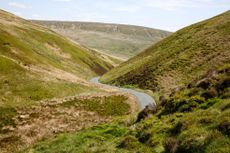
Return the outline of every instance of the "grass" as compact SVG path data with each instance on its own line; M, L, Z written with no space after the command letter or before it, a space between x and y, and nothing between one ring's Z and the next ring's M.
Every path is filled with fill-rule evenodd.
M191 87L186 87L178 91L172 93L170 97L168 97L165 105L163 107L159 102L158 109L158 113L137 123L124 120L115 122L112 124L107 124L84 130L78 133L65 135L65 139L63 139L63 134L55 138L43 141L28 150L35 153L50 152L65 152L65 149L70 152L108 152L112 153L119 152L150 152L163 153L167 152L180 153L228 153L230 150L230 135L229 131L230 123L230 97L223 97L229 85L228 83L224 88L220 88L220 84L222 84L228 75L229 67L219 69L217 74L213 77L208 78L210 83L208 88L215 87L220 90L218 95L204 99L202 96L202 92L206 92L206 90L202 90L199 82L205 78L200 78L194 82L195 85ZM113 130L110 131L108 136L103 132L114 128L119 131ZM195 88L201 90L200 92L194 92ZM83 142L80 144L75 142ZM64 147L58 147L63 145L64 143ZM91 136L88 138L88 133Z
M95 92L101 90L86 83L85 86L85 80L102 74L112 68L111 64L106 62L102 56L79 45L73 43L67 39L46 28L39 26L4 11L0 10L0 63L0 135L0 152L4 151L8 149L13 152L17 149L24 145L25 139L20 138L20 132L16 120L23 113L17 110L21 109L26 110L37 106L41 100L56 98L64 98L64 97L77 95L83 93ZM31 139L36 139L35 136ZM29 124L26 120L26 124ZM33 130L31 127L29 130Z
M22 68L10 60L5 58L0 57L1 62L0 63L1 73L0 90L1 98L1 102L0 106L9 106L13 107L16 106L23 106L30 105L37 101L44 99L47 99L55 97L63 97L67 96L74 95L77 93L96 91L96 89L92 89L79 84L75 84L70 82L65 81L53 82L42 81L39 75L31 73L29 76L25 69Z
M30 152L39 153L49 153L54 152L58 153L65 152L72 153L77 152L81 153L88 152L119 152L131 152L139 152L146 151L150 152L150 150L143 150L143 145L139 142L133 137L129 136L129 130L128 128L121 125L113 124L108 124L110 125L104 124L106 125L102 125L91 128L83 131L79 133L71 134L64 134L60 135L56 138L41 142L32 149L29 149ZM130 144L132 144L132 146L126 146ZM127 144L127 140L129 141Z
M76 106L81 108L85 110L96 112L101 115L106 116L116 116L127 115L125 114L129 113L130 107L128 103L126 103L127 99L127 97L123 96L111 96L107 97L97 97L85 100L76 100L67 102L62 104L63 106L67 107Z
M0 80L0 106L5 107L5 106L10 107L31 104L38 101L55 97L63 97L78 94L84 92L96 91L97 89L83 85L81 81L74 81L75 78L83 79L89 79L95 76L101 75L110 69L112 65L103 60L105 59L97 53L89 50L88 49L74 43L50 30L20 18L2 10L0 10L1 17L0 30L0 69L1 73Z
M54 33L48 33L47 31L43 31L31 28L26 29L19 27L11 27L11 31L16 32L18 36L16 37L9 32L4 29L8 29L7 25L2 25L1 30L0 28L1 36L0 40L1 46L1 54L21 62L28 65L45 65L66 71L87 79L92 76L99 75L103 73L112 67L112 66L103 61L102 57L98 57L98 56L86 50L82 49L66 40L66 39L59 36ZM11 51L15 49L17 55Z
M142 27L127 25L106 24L100 23L73 22L49 21L32 21L46 26L57 32L78 42L90 48L98 50L107 54L111 55L125 59L132 57L136 55L146 48L150 46L153 42L155 43L164 38L170 34L170 32Z
M123 86L128 85L137 86L143 89L149 89L153 91L157 91L161 90L162 93L169 93L173 89L187 84L193 80L198 76L202 76L206 71L208 69L214 69L230 62L229 46L225 44L229 42L228 36L230 31L229 27L230 23L230 13L229 11L210 19L190 26L178 31L165 39L147 49L142 53L110 71L101 77L101 81L105 83L109 83Z
M16 116L17 114L17 113L16 109L11 107L12 108L8 107L4 107L6 108L0 107L0 133L4 132L4 130L2 130L2 127L7 126L15 126L14 120L12 118Z
M94 127L91 129L85 130L80 133L72 134L63 134L54 139L49 140L44 142L41 142L39 145L35 146L32 152L36 153L41 152L47 153L56 152L56 153L67 152L72 153L77 152L81 153L86 152L104 152L107 150L111 150L109 151L113 152L113 144L110 143L112 142L116 142L119 138L120 137L124 135L128 132L128 128L122 127L115 125L103 125L101 126ZM107 140L109 141L104 141Z
M40 141L49 138L58 137L61 132L66 138L69 134L64 134L67 132L75 133L80 130L87 128L103 123L107 123L112 121L121 119L126 118L127 115L130 114L130 106L126 103L128 99L124 96L115 95L117 96L110 95L100 98L96 97L80 98L70 101L62 102L53 100L51 103L48 102L40 104L34 105L31 107L5 107L7 108L0 107L0 140L1 152L15 152L20 151L29 146ZM104 133L107 139L111 134L111 140L115 134L115 137L120 137L124 132L128 130L126 127L122 128L102 126L107 128L105 129L101 128L96 132L86 133L79 137L79 142L74 141L76 147L85 140L87 140L82 146L86 144L94 142L93 136L97 134ZM65 138L62 140L58 140L57 145L60 147L59 143L65 144L66 139ZM62 149L69 151L75 148L69 148L71 144ZM49 149L52 150L57 147L55 145ZM30 141L28 146L28 140L33 140L31 143ZM19 129L27 129L22 131ZM104 136L97 136L101 138Z
M144 60L136 61L132 59L136 65L129 70L123 69L129 74L125 83L135 86L158 91L154 96L158 97L163 94L157 90L156 87L166 90L166 84L156 84L158 75L164 76L164 73L172 74L166 77L171 84L177 86L184 85L173 92L169 87L170 94L166 94L166 99L164 103L159 102L157 113L137 123L133 120L127 122L124 117L119 118L112 123L103 124L87 129L83 129L78 132L58 134L47 139L41 140L36 144L31 146L21 152L28 152L43 153L55 152L59 153L66 152L107 152L111 153L116 152L151 152L162 153L166 152L179 153L226 153L230 152L230 120L229 69L228 60L229 55L225 45L228 40L229 29L229 23L229 12L209 20L192 26L180 31L153 47L154 53L150 49L138 57L142 56ZM23 51L18 51L23 53L18 55L12 52L9 47L10 43L1 38L4 51L0 57L1 79L1 94L4 95L1 99L0 115L0 127L7 126L15 126L13 118L18 115L16 109L16 105L24 106L28 103L31 104L41 99L46 98L57 97L87 91L92 89L66 81L48 81L42 80L40 75L29 71L13 60L25 59L24 64L35 63L45 64L61 69L65 66L58 62L59 57L48 51L43 53L44 46L37 49L34 46L34 52L30 52L31 48L18 41L32 36L26 31L27 34L15 41L15 45L22 45ZM95 98L87 100L75 100L60 104L60 107L69 108L78 108L95 112L103 116L121 116L127 114L129 107L124 101L128 99L121 96ZM78 57L74 54L71 46L64 46L60 41L59 48L65 48L70 50L71 57L76 61L80 62L82 67L90 58L81 58L81 52ZM18 136L14 135L11 137L1 137L1 141L0 146L3 147L11 142L21 140ZM49 40L48 36L32 30L31 33L38 35L37 39L43 38ZM134 70L137 65L143 68L137 75ZM210 62L217 67L214 70L207 72L210 68ZM38 56L32 59L26 58L27 52L31 57ZM69 118L68 113L58 115ZM191 65L191 59L196 60L195 65ZM58 106L56 115L62 111ZM2 32L3 35L7 37L9 32ZM169 60L165 63L160 62L165 58ZM144 57L149 51L151 56ZM192 57L204 57L200 60ZM59 42L59 39L54 38L53 41ZM51 47L57 47L51 42ZM170 49L172 51L162 55ZM118 79L116 83L123 82ZM92 68L92 63L87 66ZM176 56L179 60L173 60ZM73 73L77 73L77 67ZM163 76L162 82L166 80ZM20 21L26 24L26 21ZM160 58L155 61L154 58ZM51 111L51 117L54 117ZM160 66L155 63L159 62Z

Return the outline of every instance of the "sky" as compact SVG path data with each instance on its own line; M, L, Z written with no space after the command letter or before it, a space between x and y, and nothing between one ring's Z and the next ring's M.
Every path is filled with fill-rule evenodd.
M0 9L6 10L19 16L28 19L52 20L73 21L85 21L98 22L113 23L128 24L144 26L149 27L171 31L176 31L184 27L203 20L214 16L224 12L230 9L230 0L0 0Z

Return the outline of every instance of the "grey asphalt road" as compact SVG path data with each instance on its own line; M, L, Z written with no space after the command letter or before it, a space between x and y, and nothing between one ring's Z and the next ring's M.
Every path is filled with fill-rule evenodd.
M146 108L144 107L151 104L152 105L156 106L155 100L150 96L147 94L143 92L138 91L131 89L118 87L110 85L100 83L99 80L100 77L94 77L96 78L92 78L90 81L91 83L100 84L98 85L103 85L105 87L111 88L118 89L122 91L127 92L135 96L137 99L142 110L143 109Z

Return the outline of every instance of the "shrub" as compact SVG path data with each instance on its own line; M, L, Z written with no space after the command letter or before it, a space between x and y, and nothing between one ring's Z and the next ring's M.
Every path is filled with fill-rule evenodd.
M139 133L138 137L138 141L142 143L146 143L151 137L151 134L147 132L142 132L140 133Z
M216 89L214 88L212 88L204 92L201 96L205 98L206 99L214 98L218 96L218 93Z
M167 100L164 96L160 96L159 98L160 106L165 106L166 102L167 104Z
M138 143L137 139L133 136L127 135L129 136L124 137L122 141L121 141L117 147L120 148L124 148L129 150L132 149L130 150L137 148L138 147Z
M222 111L224 111L230 108L230 102L228 103L227 103L221 106L220 109Z
M178 140L174 137L170 137L166 139L163 145L164 145L165 152L168 153L175 153L177 151L178 147Z
M208 135L210 134L205 129L196 127L190 127L189 130L183 131L178 138L179 142L178 148L177 152L180 153L203 153L206 145L208 144L209 140Z
M217 86L219 90L223 90L229 87L230 87L230 77L226 77L222 79L221 80L220 82Z
M197 83L197 87L204 89L207 89L210 85L210 80L206 79L202 80L201 81Z
M218 130L225 135L226 135L230 136L230 121L226 120L222 121L218 126Z
M215 99L210 99L205 103L204 103L201 105L200 106L201 109L207 109L212 106L216 103L220 101L218 98L213 98Z
M178 122L174 125L172 129L170 129L170 133L173 135L177 135L178 134L182 131L183 125L183 123L179 121L180 122Z

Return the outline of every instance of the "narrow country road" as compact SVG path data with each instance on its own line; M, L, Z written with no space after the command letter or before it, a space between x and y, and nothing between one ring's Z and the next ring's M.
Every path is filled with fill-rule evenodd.
M100 83L99 80L100 77L96 77L94 78L93 78L89 81L92 83L97 84L105 86L103 87L113 88L126 92L127 92L135 96L137 99L140 105L141 109L142 109L146 108L144 107L150 104L157 106L156 105L155 100L150 96L147 94L143 92L141 92L131 89L118 87L110 85Z

